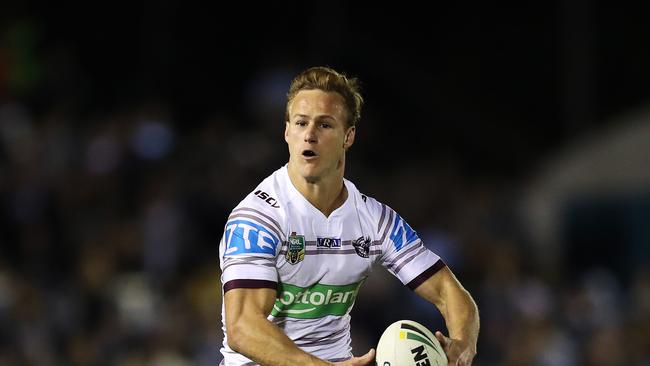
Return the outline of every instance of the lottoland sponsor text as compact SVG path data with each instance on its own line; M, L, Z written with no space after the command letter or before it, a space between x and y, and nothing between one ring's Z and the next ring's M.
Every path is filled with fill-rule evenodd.
M275 317L289 317L306 319L323 317L329 315L341 316L346 314L353 305L362 281L356 283L345 285L326 285L318 283L309 287L302 287L281 283L279 289L277 298L271 314Z

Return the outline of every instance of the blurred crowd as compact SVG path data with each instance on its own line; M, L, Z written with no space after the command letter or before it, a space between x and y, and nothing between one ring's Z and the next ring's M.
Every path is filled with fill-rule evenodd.
M282 137L283 94L289 80L285 74L272 74L251 85L248 97L258 103L249 107L256 112L245 117L221 111L188 125L177 119L172 102L154 98L124 101L106 108L54 98L48 104L35 97L54 76L33 81L31 72L0 63L0 365L216 365L221 358L221 299L218 244L228 213L259 181L286 162L287 154ZM392 206L415 228L427 246L443 257L479 303L482 327L476 365L650 365L650 272L646 262L612 266L605 260L573 265L571 234L549 247L556 251L552 263L541 261L519 210L525 181L510 178L470 179L452 161L428 156L399 157L399 152L379 154L373 145L389 136L372 134L372 125L387 125L379 110L368 109L360 127L359 142L349 154L348 176L364 193ZM354 348L358 354L375 345L385 326L401 318L415 319L432 328L444 329L442 317L379 267L363 287L352 312ZM631 240L611 244L612 253L583 253L596 259L614 257ZM0 62L16 55L7 46L0 53ZM23 41L30 37L17 31Z
M54 112L36 121L22 104L11 103L0 106L0 127L2 138L2 174L0 186L1 217L0 294L0 363L9 365L174 364L213 364L218 355L219 283L217 248L221 227L227 214L219 205L229 203L215 197L217 166L207 168L211 159L207 151L219 145L208 130L182 141L161 114L137 110L118 115L101 115L101 121L79 125L67 113ZM187 143L194 147L187 151L179 147ZM202 155L207 162L195 158Z
M220 357L220 288L217 247L228 212L263 176L282 164L286 154L282 139L235 128L228 120L211 120L185 135L178 134L164 106L154 104L98 114L86 124L67 111L53 110L36 119L25 105L14 101L0 105L1 169L0 202L0 364L5 365L166 365L215 364ZM647 267L629 268L629 276L607 267L571 268L571 262L558 267L541 267L533 255L516 214L515 186L481 182L471 184L442 168L438 174L420 174L418 185L402 178L412 166L372 173L372 164L359 161L351 151L350 171L361 190L386 202L403 212L430 248L444 257L474 296L481 310L482 326L477 365L646 365L650 360L650 272ZM398 318L414 318L432 327L443 327L440 315L422 303L382 269L377 269L363 288L352 316L356 351L375 345L383 328Z

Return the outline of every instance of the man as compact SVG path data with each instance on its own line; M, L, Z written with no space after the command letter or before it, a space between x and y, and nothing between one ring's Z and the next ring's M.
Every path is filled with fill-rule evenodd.
M220 246L223 291L224 365L368 365L374 361L374 348L361 357L352 357L350 342L350 312L357 294L373 263L380 263L419 295L438 307L446 320L449 336L435 332L452 365L470 365L475 354L479 325L477 308L471 297L437 255L427 250L411 227L391 208L360 193L352 183L344 178L346 152L353 143L363 101L356 81L328 68L316 67L302 72L293 80L288 93L284 134L289 150L289 162L266 179L234 209L228 219Z

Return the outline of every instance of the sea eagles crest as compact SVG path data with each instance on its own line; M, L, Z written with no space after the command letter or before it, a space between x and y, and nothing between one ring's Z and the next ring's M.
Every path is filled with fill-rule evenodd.
M365 237L365 238L362 236L353 241L353 245L355 250L357 254L358 255L363 258L367 258L369 257L370 245L371 241L370 237Z

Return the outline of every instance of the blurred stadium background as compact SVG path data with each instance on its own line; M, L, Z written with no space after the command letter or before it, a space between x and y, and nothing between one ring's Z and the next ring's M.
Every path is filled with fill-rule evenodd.
M220 289L217 246L228 213L258 182L287 161L287 151L282 139L284 95L292 75L309 66L328 65L361 78L367 102L354 146L349 155L348 176L362 191L390 205L403 215L432 249L444 257L478 302L483 322L476 365L650 365L650 25L647 6L579 0L498 7L491 4L433 4L421 8L405 4L363 6L335 0L327 3L235 4L213 10L179 1L75 4L13 2L0 4L0 365L216 365L220 357ZM353 312L353 336L357 353L375 344L385 326L402 317L417 320L432 328L444 326L439 315L379 268L364 286Z

